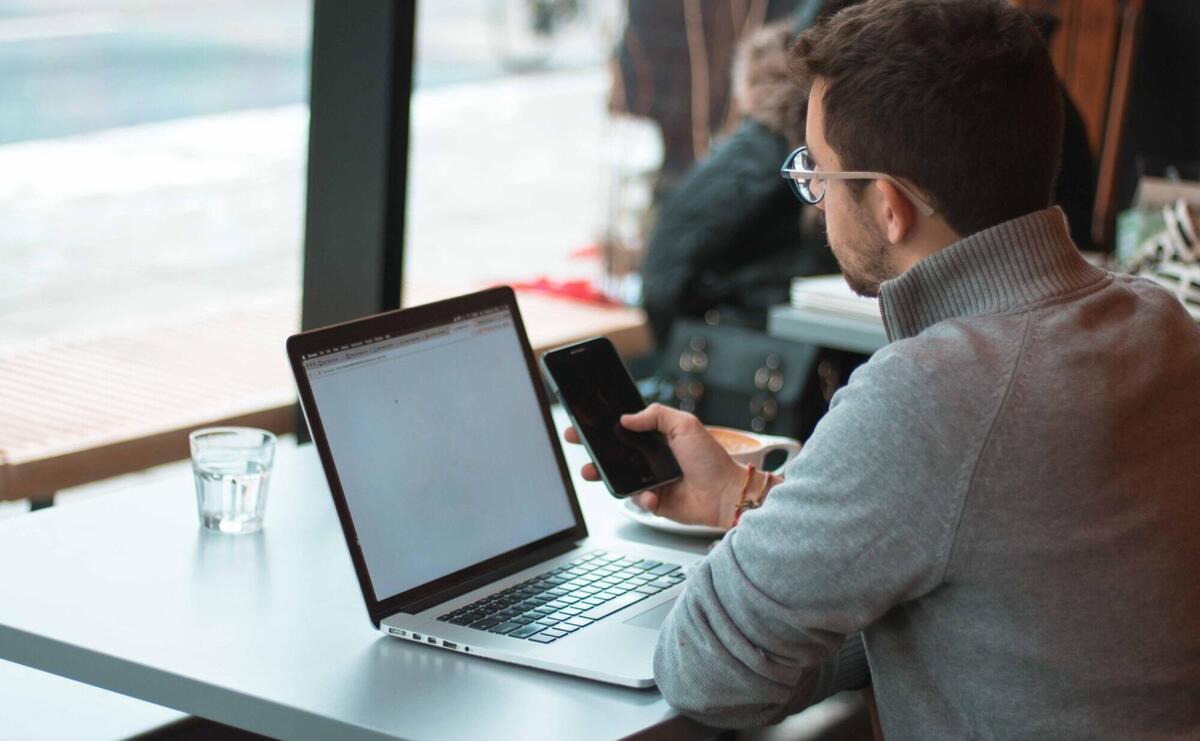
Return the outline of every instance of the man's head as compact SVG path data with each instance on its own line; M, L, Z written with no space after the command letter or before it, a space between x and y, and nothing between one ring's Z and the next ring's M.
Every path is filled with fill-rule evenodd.
M824 203L830 243L853 289L874 296L880 282L900 274L917 261L961 237L1050 205L1062 139L1062 100L1053 66L1037 29L1025 14L1003 0L868 0L823 19L800 37L792 52L795 70L812 83L807 128L808 149L820 170L860 170L886 173L915 188L934 207L935 215L926 218L900 190L886 180L828 181Z

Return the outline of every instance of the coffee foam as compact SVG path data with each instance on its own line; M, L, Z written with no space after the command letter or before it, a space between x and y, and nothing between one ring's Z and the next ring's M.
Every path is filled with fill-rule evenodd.
M726 451L732 454L749 452L755 450L761 446L760 441L748 435L729 430L710 428L710 432Z

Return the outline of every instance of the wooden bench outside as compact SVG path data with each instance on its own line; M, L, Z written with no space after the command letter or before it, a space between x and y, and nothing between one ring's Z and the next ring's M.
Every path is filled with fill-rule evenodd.
M0 355L0 500L25 499L46 503L59 490L188 457L188 431L210 425L249 425L283 433L292 431L296 421L294 384L284 350L286 337L299 327L299 299L292 295L233 309L228 308L90 338L54 342ZM522 294L518 300L534 349L539 350L606 333L626 357L647 352L652 345L644 314L637 309L600 307L536 294Z
M295 298L173 319L169 322L65 342L53 342L0 356L0 499L49 500L57 490L188 457L187 432L198 427L217 424L245 424L283 433L293 430L295 401L283 343L299 324L299 305Z

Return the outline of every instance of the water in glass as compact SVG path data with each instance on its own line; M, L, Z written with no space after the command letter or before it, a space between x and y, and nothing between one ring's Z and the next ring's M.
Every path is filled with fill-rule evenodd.
M227 533L246 533L258 531L262 526L275 441L271 432L249 428L211 428L193 432L190 437L200 523L207 528Z
M266 497L269 470L261 463L253 461L219 461L194 465L200 519L205 527L225 532L244 533L261 529Z

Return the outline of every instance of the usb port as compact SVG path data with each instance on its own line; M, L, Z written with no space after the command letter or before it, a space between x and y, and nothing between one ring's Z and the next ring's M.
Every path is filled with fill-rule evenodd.
M436 645L438 640L433 637L427 637L427 643L432 644Z
M418 634L414 632L414 633L411 634L412 638L416 640L422 640L422 635Z
M450 649L456 649L458 648L457 644L451 642L443 641L443 647Z

